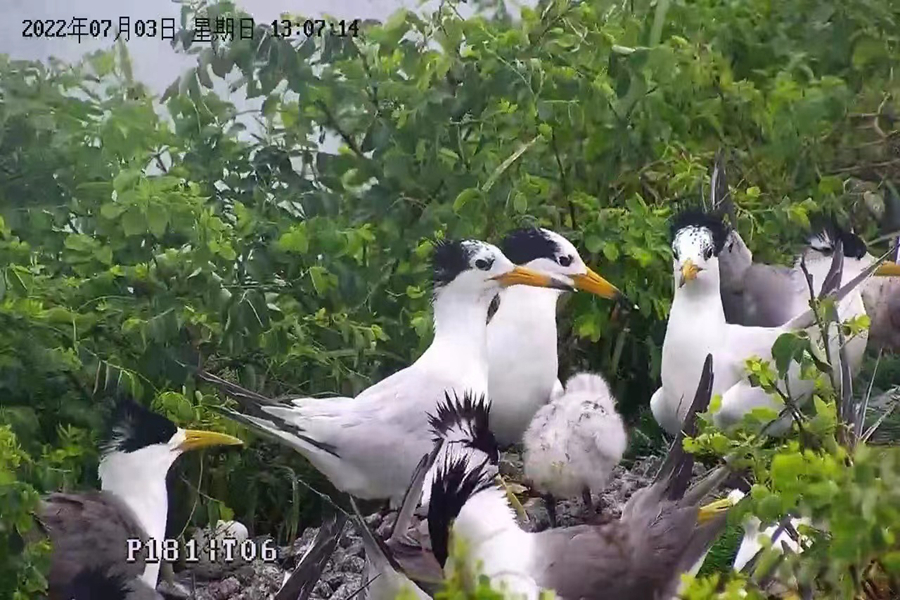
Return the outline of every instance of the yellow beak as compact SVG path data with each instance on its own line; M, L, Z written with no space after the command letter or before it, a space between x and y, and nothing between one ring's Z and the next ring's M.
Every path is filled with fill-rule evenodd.
M623 293L617 288L591 269L587 267L587 272L583 274L573 275L572 278L576 289L588 292L603 298L620 300L627 302Z
M573 287L572 285L564 281L543 273L519 266L515 266L511 271L493 278L505 287L513 285L526 285L536 287L544 287L572 291Z
M730 498L726 497L718 500L713 501L706 505L699 508L697 520L698 524L703 524L709 521L723 513L726 512L736 504L736 502Z
M185 439L179 446L180 451L187 451L205 447L228 445L243 445L243 442L238 438L225 434L211 431L191 430L185 430Z
M900 264L893 262L884 262L878 266L873 273L873 276L900 276Z
M681 278L678 286L681 287L688 281L694 280L702 269L694 263L691 259L687 259L681 268Z

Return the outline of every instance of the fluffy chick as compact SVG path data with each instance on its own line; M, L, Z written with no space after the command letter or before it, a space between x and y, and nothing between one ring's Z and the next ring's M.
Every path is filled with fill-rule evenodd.
M604 377L590 373L579 373L568 380L563 393L555 397L537 412L524 436L524 471L534 488L544 495L552 526L556 524L555 497L569 498L581 493L587 512L596 510L591 497L591 490L600 491L606 486L614 469L621 459L627 445L627 434L622 420L616 409L616 402Z

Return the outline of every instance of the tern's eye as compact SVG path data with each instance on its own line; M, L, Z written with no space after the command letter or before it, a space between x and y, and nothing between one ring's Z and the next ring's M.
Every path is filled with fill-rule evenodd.
M566 267L570 266L573 260L572 255L562 255L557 258L557 261L561 266Z
M711 259L711 258L713 254L713 249L711 246L707 246L704 250L704 259L707 260Z
M675 247L673 246L672 250L675 260L679 260L679 253L677 247Z
M479 269L485 271L490 269L494 261L491 259L480 258L475 261L475 266Z

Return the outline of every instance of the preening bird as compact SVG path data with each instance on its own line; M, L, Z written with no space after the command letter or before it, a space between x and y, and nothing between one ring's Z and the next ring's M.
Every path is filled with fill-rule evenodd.
M566 498L581 494L588 512L595 510L590 490L600 491L607 485L614 469L620 461L627 445L627 435L624 424L616 408L616 402L607 383L601 375L581 372L567 380L564 393L539 409L524 436L524 473L535 489L544 494L551 524L555 526L555 497Z
M413 364L370 387L351 399L295 399L285 404L273 401L201 371L199 377L214 384L240 402L240 412L224 408L227 415L292 447L302 454L340 490L362 499L390 499L394 506L401 500L419 459L433 448L433 442L428 427L428 415L444 397L445 390L487 394L488 372L486 339L488 305L500 289L516 284L572 289L568 281L515 265L495 246L479 241L438 243L434 253L434 338L430 346Z
M49 580L49 600L70 600L70 588L83 573L82 582L97 582L100 575L107 581L121 581L135 594L140 594L140 586L132 580L138 578L152 591L156 588L160 563L148 561L147 544L150 539L158 546L165 536L168 506L166 476L171 465L184 451L219 445L242 445L241 440L223 433L181 429L168 419L127 398L119 398L101 449L99 471L102 490L82 493L53 493L43 499L38 516L39 523L49 535L52 546ZM130 539L144 541L133 562L127 562ZM153 556L161 556L158 549Z
M736 423L753 408L763 407L780 410L781 406L761 388L752 386L745 370L745 360L754 356L770 360L772 345L782 333L801 330L813 325L815 318L811 308L779 327L768 328L734 325L726 320L722 301L719 259L728 238L729 230L718 214L689 210L676 216L672 225L673 275L676 285L662 352L661 376L662 386L651 398L651 408L657 422L672 435L676 433L685 413L689 396L706 354L713 353L717 367L715 394L722 394L721 407L713 416L719 427L726 427ZM880 264L876 261L865 268L836 292L838 318L842 321L858 313L862 304L854 291ZM793 363L788 373L788 387L795 401L804 401L812 391L815 381L800 379L799 366ZM848 361L851 365L859 361L864 347L851 338L847 346ZM829 329L829 343L833 356L838 356L838 339L836 327ZM769 431L774 434L785 431L790 421L783 418ZM810 339L818 340L820 335L816 327L809 330ZM840 255L832 260L832 268L840 269Z
M689 483L694 459L682 449L683 433L674 442L653 484L635 493L625 506L620 519L606 524L589 524L530 533L519 528L506 497L483 459L456 455L436 460L427 518L433 551L447 574L459 572L470 585L477 575L469 567L481 563L483 573L508 589L534 599L541 589L553 589L561 598L635 600L670 599L679 587L681 573L694 569L725 524L726 512L731 500L718 501L701 508L701 500L723 482L727 473L722 467L711 472L691 487ZM693 417L709 403L712 386L712 356L708 357L684 430L693 432ZM460 555L450 550L459 545L466 550Z
M495 301L495 311L488 326L489 396L491 400L491 427L502 447L521 442L524 433L538 409L549 401L555 386L562 386L558 380L557 333L556 315L558 299L565 290L516 286L501 291ZM510 232L501 243L501 250L513 263L571 280L574 288L627 304L626 296L587 266L572 243L561 235L543 228L525 228Z

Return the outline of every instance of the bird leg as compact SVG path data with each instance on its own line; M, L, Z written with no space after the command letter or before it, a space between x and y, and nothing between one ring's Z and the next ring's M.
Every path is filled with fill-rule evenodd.
M543 495L543 497L548 515L549 522L551 527L554 528L557 526L556 503L555 497L552 494L548 493Z

